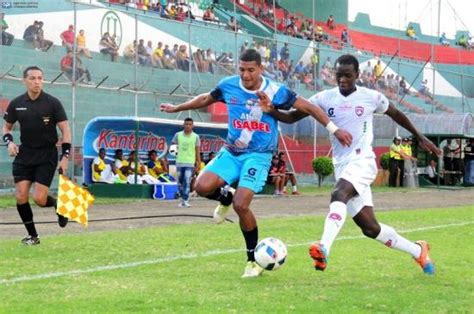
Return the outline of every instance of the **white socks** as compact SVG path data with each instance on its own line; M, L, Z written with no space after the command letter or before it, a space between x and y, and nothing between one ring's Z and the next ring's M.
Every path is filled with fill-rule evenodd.
M295 185L293 186L292 187L292 192L297 192L297 186Z
M414 243L401 236L391 227L381 223L379 223L381 230L379 234L376 238L376 240L382 243L388 247L400 250L406 252L410 254L415 258L419 257L421 253L421 247Z
M329 212L327 216L325 221L323 234L320 242L324 247L329 256L330 249L336 237L343 226L347 215L347 206L342 202L337 201L331 203L329 208Z

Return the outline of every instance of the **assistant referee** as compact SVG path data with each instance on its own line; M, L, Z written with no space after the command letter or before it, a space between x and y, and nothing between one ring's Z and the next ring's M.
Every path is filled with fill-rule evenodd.
M56 207L56 199L48 194L50 185L53 179L58 162L58 152L56 146L58 139L56 127L60 129L62 136L62 150L58 170L67 173L68 159L71 147L71 134L65 110L59 100L43 91L43 72L38 66L30 66L23 71L23 82L26 87L26 93L19 96L11 101L4 115L3 140L7 146L9 155L14 158L12 170L16 191L17 210L28 233L26 237L22 239L22 243L28 245L39 245L40 240L33 221L33 214L29 202L29 191L34 182L33 198L36 204L41 207ZM16 145L11 132L16 122L20 124L20 145ZM66 227L68 219L58 214L58 223L60 227Z

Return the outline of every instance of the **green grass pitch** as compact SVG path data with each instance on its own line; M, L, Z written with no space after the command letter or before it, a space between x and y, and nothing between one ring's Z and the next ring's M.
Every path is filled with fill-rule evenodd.
M178 312L197 313L234 312L257 313L284 312L307 313L329 312L334 313L348 312L352 313L383 312L422 313L471 312L474 308L474 284L473 205L465 207L379 212L379 220L394 227L403 235L412 240L425 239L432 245L431 254L438 270L435 276L426 276L408 255L385 247L376 241L364 238L350 219L333 247L327 270L323 273L314 271L307 253L308 244L320 235L324 220L322 216L271 218L259 220L260 238L271 236L278 237L288 245L288 262L278 271L265 273L261 278L240 279L245 263L244 245L238 224L213 225L200 223L152 228L43 237L41 245L36 247L22 247L17 239L0 239L0 313L75 312Z

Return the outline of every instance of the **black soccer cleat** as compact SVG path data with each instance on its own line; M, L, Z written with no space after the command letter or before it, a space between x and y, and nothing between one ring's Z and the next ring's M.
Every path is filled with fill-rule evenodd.
M39 245L40 243L40 241L39 236L34 237L34 236L29 235L27 236L21 240L21 243L25 245L33 246L34 245Z
M61 228L65 228L68 223L68 218L65 217L59 214L57 214L58 218L58 224Z

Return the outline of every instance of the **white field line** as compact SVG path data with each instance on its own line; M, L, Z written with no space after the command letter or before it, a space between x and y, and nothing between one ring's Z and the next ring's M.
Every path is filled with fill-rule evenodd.
M171 256L148 260L120 264L100 266L89 268L73 270L61 272L54 272L16 277L9 279L0 279L0 284L5 285L35 280L69 276L74 275L78 275L119 269L123 269L137 267L144 265L151 265L175 261L178 260L195 259L201 257L220 255L242 252L244 249L230 249L226 250L214 250L201 253ZM450 228L474 224L474 221L467 221L469 222L447 224L422 227L397 231L400 233L409 233L429 230ZM363 239L366 236L360 235L358 236L342 236L337 239L338 241L347 240ZM304 243L297 243L288 245L288 247L294 247L307 246L313 242L306 242Z

